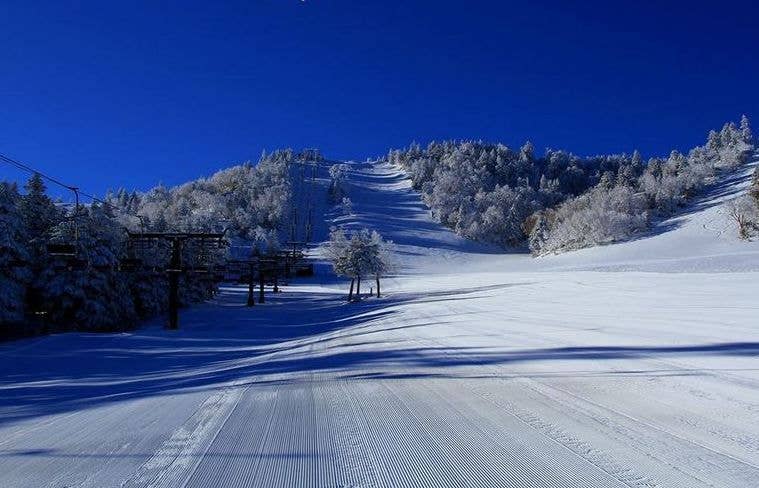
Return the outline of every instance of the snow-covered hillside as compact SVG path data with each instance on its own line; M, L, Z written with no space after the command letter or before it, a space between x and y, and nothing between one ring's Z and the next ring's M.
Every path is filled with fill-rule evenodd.
M745 188L747 171L713 188L686 213L659 225L652 233L634 241L541 258L496 253L494 249L463 240L434 222L399 170L383 164L352 163L346 190L353 203L353 215L323 208L330 221L350 227L372 226L396 243L403 266L386 287L387 297L346 305L347 284L325 273L284 287L284 292L252 308L243 307L245 290L230 285L215 301L184 311L180 331L167 332L156 323L127 334L62 334L0 345L0 486L25 487L133 486L188 487L280 486L751 487L759 480L759 327L757 323L758 245L738 240L724 212L724 202Z
M330 215L333 224L352 230L364 228L376 229L386 238L393 241L400 261L404 268L425 269L434 268L438 261L466 255L493 254L503 252L494 247L473 242L456 235L433 220L428 209L420 200L419 194L411 188L411 183L402 171L386 163L366 163L349 163L349 179L346 190L353 204L353 213L347 215L339 210Z
M545 260L551 267L571 269L616 270L622 271L631 270L661 272L728 272L759 271L759 245L755 242L742 241L738 239L736 224L729 218L725 203L746 192L753 172L759 162L759 158L755 157L750 164L712 186L704 197L697 200L682 213L655 226L650 233L634 241L579 251L549 258Z
M755 155L749 164L717 182L683 211L671 218L656 224L651 231L629 241L534 259L524 253L505 253L496 247L473 242L462 238L436 223L402 171L385 163L353 163L351 178L355 215L336 218L334 223L351 228L369 227L377 229L396 243L403 262L413 269L421 269L429 273L446 272L446 262L454 260L459 264L458 273L468 269L498 271L581 271L724 272L759 271L759 242L742 241L738 238L736 225L729 217L725 204L747 190L752 174L759 163L759 155Z

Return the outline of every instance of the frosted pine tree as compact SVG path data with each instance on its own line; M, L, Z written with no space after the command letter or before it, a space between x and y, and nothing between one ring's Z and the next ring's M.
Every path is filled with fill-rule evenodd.
M740 122L740 128L741 136L744 142L748 144L753 144L753 136L749 120L747 116L743 115Z
M545 211L540 211L533 217L535 221L534 225L529 234L528 243L529 248L533 255L540 255L544 244L547 238L550 229L547 216L545 215Z
M28 238L19 209L20 196L15 186L5 182L0 182L0 324L20 322L24 315L25 290L30 278L30 273L28 267L29 256L27 248Z
M368 243L368 249L370 261L369 268L369 272L374 275L376 286L376 296L381 298L381 284L380 279L390 273L397 267L391 250L392 242L384 240L382 236L376 231L372 231L370 235L370 239Z
M40 279L42 296L49 313L50 320L54 326L82 330L120 330L130 328L137 316L128 280L117 270L124 244L124 229L101 207L94 205L88 209L80 209L79 215L72 215L70 220L62 223L52 229L53 238L75 243L77 250L77 258L87 263L83 269L63 269L55 266L46 268L41 274ZM74 240L75 230L78 237Z
M46 187L42 178L39 174L34 174L25 185L26 194L22 196L19 205L20 213L29 238L34 261L39 263L50 235L50 230L61 221L61 212L46 193Z

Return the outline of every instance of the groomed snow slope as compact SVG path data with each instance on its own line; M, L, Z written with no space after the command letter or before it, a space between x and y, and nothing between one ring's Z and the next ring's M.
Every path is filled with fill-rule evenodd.
M333 219L348 226L373 225L397 243L406 270L386 283L387 297L345 305L346 283L325 275L284 287L284 292L251 309L243 308L244 290L230 286L213 302L183 312L180 331L171 333L154 324L131 334L65 334L0 345L0 487L125 486L202 487L293 486L752 487L759 481L759 338L755 244L737 241L729 232L720 201L741 189L742 180L714 189L706 200L642 240L542 259L494 254L491 249L464 241L432 222L406 181L392 167L355 163L349 179L355 215Z

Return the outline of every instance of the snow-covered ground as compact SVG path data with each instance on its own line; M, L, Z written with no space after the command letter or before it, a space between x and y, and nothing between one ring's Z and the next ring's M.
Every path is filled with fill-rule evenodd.
M745 187L748 170L716 188L681 216L659 225L651 234L631 242L535 260L523 255L503 255L457 237L433 222L408 183L394 168L364 163L351 166L349 190L355 215L330 217L347 226L372 225L396 243L405 270L382 286L388 296L348 305L344 301L347 284L325 274L284 287L284 292L251 309L243 307L245 290L228 286L215 302L184 311L180 331L167 332L156 323L129 334L64 334L0 345L0 487L159 486L164 487L313 486L753 487L759 484L759 245L738 241L725 214L723 203Z

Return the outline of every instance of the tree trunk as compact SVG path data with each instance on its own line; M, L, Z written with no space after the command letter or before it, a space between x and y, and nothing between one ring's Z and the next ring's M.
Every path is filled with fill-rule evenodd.
M179 272L172 270L169 273L169 320L168 329L178 329L178 316L179 300L178 296L179 282Z
M265 304L264 289L265 279L264 274L262 270L259 270L259 303L263 304L264 302Z
M361 278L360 274L357 278L357 285L356 294L356 298L359 302L361 299L360 289L361 283Z
M379 298L381 297L380 290L380 279L379 275L376 275L376 280L377 292L376 297Z
M250 264L249 267L248 292L247 301L246 305L250 307L255 305L255 301L254 297L255 293L255 281L254 268L252 264Z
M353 292L354 284L355 279L353 277L351 280L350 288L349 292L348 301L351 301L353 296Z
M246 305L250 307L255 305L254 294L255 296L255 283L254 278L252 270L249 278L247 302Z

